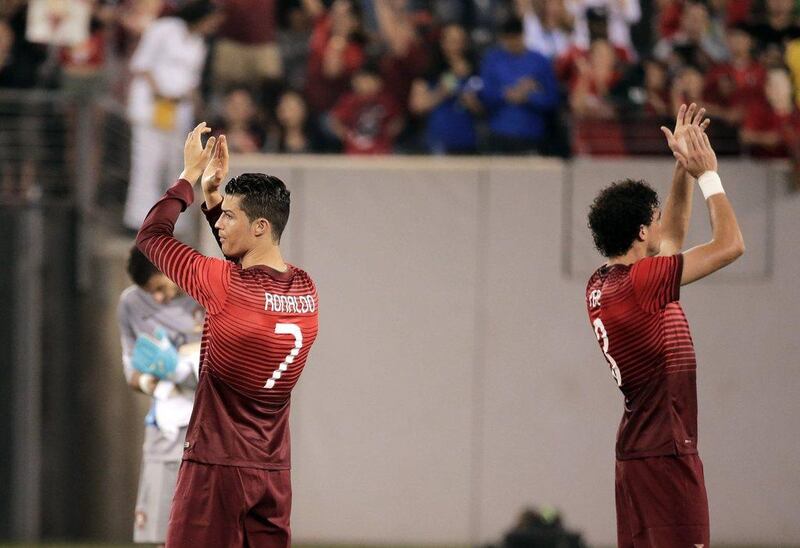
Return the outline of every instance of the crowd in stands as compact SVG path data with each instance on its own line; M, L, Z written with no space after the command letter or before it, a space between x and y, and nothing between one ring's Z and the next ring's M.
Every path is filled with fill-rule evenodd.
M400 153L461 154L630 155L666 152L658 126L673 117L679 103L695 101L705 105L713 122L710 131L721 154L800 158L800 12L794 0L475 0L215 0L95 0L87 41L57 49L25 40L26 0L4 0L0 9L0 88L63 88L77 93L113 95L128 105L132 123L136 123L137 86L152 86L157 113L169 116L169 105L158 102L165 98L192 120L207 119L216 132L226 132L232 152L326 153L365 154ZM156 84L147 63L162 62L163 82Z

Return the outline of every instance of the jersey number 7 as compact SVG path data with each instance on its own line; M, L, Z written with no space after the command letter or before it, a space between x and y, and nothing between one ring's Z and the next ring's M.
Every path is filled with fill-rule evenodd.
M266 381L264 388L270 389L275 386L276 380L280 379L282 373L288 369L288 365L291 364L298 355L303 343L303 336L300 327L295 324L289 323L276 323L274 334L282 334L293 335L295 340L294 346L284 359L276 370L272 373L272 377Z

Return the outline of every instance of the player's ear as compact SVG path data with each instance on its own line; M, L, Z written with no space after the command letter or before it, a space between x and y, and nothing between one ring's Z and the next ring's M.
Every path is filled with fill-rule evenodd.
M647 236L647 234L648 226L644 225L640 225L638 236L638 240L641 241L645 241Z
M265 234L268 234L270 230L270 225L268 221L264 218L260 218L253 222L252 229L253 233L256 237L260 237Z

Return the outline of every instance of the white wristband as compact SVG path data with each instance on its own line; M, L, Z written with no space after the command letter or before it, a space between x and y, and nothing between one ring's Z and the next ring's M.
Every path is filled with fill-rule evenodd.
M698 183L705 199L707 199L711 196L716 194L725 193L719 175L714 171L705 171L698 179Z
M151 380L154 378L151 374L141 373L138 379L138 383L140 390L144 393L148 395L152 395L154 388L151 384Z

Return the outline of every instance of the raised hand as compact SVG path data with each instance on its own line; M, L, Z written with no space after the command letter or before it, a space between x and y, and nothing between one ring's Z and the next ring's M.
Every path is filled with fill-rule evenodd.
M686 130L687 153L685 155L680 152L675 152L675 156L683 166L693 177L697 178L707 171L717 171L718 165L715 153L706 134L699 125L690 125Z
M203 173L205 168L209 161L216 141L215 137L210 137L204 148L201 139L202 135L210 132L211 128L207 127L206 122L200 122L188 135L184 147L184 168L180 178L188 180L193 186Z
M203 194L206 199L206 206L211 207L215 205L209 202L218 200L209 200L210 196L216 198L223 180L228 176L228 140L224 135L220 135L211 153L211 157L200 181L200 184L203 188Z
M694 126L698 127L704 132L710 123L710 119L704 119L706 110L702 107L698 109L696 103L691 103L687 108L686 104L682 104L677 114L674 133L664 126L660 128L667 139L668 146L676 158L680 155L684 157L688 156L688 149L687 132L689 127Z

